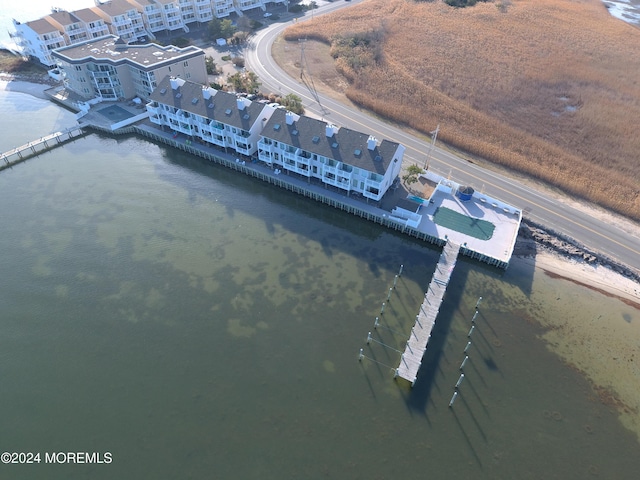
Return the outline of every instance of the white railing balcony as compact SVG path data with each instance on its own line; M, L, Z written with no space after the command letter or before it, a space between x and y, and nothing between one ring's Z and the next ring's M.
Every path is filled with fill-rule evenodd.
M325 164L322 169L323 171L323 173L333 173L334 175L337 174L338 169L336 167L332 167Z
M47 38L43 40L44 45L48 46L56 44L60 44L64 45L66 43L65 42L64 38L60 35L49 35L51 36L47 36Z
M108 31L108 28L106 24L100 24L92 26L91 27L90 25L88 29L91 33L103 31L105 30Z
M87 32L83 30L84 31L79 31L69 36L71 43L78 43L87 39L89 37L88 36Z
M213 19L213 15L211 11L207 11L209 12L197 12L196 17L197 21L202 22L207 22L212 20Z
M131 19L124 17L117 17L119 18L113 20L112 25L116 28L127 26L131 24Z

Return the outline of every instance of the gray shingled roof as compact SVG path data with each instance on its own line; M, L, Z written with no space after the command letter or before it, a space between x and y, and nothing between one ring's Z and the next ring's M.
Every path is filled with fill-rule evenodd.
M384 175L398 148L398 143L384 140L372 150L368 150L368 143L369 135L343 127L331 137L326 137L326 122L303 116L289 126L286 122L286 114L284 110L277 110L266 123L261 136L283 143L301 148L309 152L318 154L353 166Z
M75 16L71 13L66 11L60 11L50 14L49 16L64 26L73 25L71 24L79 23L80 19Z
M86 8L72 12L74 16L78 18L87 23L93 22L102 18L90 8Z
M172 89L169 76L160 81L150 98L151 100L166 104L203 117L214 119L224 124L230 125L248 131L255 122L260 119L264 107L262 103L245 101L250 104L242 110L238 109L236 95L221 91L217 91L209 100L205 100L203 96L202 85L187 81L176 90Z
M47 21L46 17L44 17L33 21L25 22L29 27L39 35L48 34L55 31L59 33L59 29L53 25L48 21Z
M116 16L125 14L126 12L134 9L137 11L136 7L129 3L125 0L110 0L109 2L100 4L92 8L97 8L108 14L112 18Z

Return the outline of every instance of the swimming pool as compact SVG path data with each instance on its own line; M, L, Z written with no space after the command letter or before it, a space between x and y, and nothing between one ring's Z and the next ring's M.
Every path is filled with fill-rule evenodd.
M414 195L409 195L407 198L413 202L421 204L428 203L428 200Z

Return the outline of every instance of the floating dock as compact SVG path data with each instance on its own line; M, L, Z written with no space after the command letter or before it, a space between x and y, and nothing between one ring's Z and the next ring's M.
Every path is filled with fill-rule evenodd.
M414 384L429 340L447 287L452 273L454 269L461 246L448 240L444 247L419 312L406 345L405 351L401 356L400 363L395 373L396 377L402 378Z
M85 133L82 127L78 126L74 126L59 132L56 132L1 154L0 155L0 170L10 167L27 159L37 155L69 141L83 135Z

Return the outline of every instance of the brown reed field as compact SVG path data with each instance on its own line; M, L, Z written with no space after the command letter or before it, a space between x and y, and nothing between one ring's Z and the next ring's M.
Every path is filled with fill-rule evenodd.
M395 121L426 133L440 124L439 140L496 164L527 175L633 219L640 221L640 30L610 16L600 0L513 0L505 10L490 2L463 9L452 8L441 2L416 2L412 0L368 0L336 13L293 25L286 30L285 39L292 42L304 37L330 45L336 68L348 81L345 93L351 101Z

